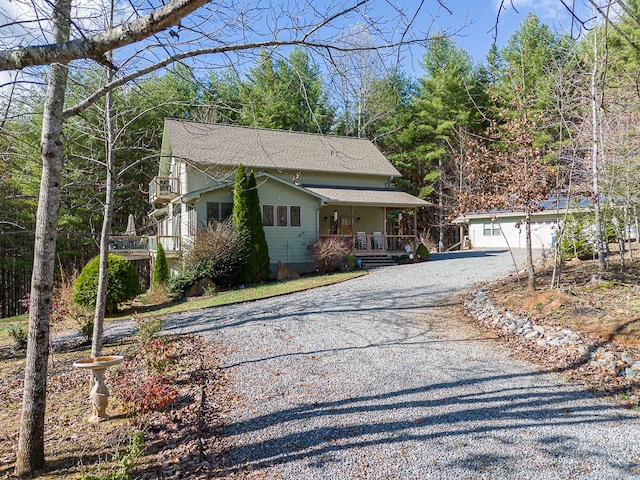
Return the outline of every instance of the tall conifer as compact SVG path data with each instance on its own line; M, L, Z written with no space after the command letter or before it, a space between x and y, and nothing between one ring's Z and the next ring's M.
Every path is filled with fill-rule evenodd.
M260 202L255 175L251 171L248 181L248 212L250 220L252 259L253 274L256 281L265 280L269 278L269 257L268 246L265 235L260 208Z
M250 269L249 264L251 260L250 244L251 245L248 209L247 180L244 166L240 164L237 169L234 187L233 201L232 220L238 232L243 237L243 250L241 266L241 271L239 277L245 283L251 283L247 277L247 274Z

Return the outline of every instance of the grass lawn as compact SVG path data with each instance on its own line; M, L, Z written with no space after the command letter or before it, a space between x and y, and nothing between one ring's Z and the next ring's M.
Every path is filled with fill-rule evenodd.
M108 317L105 321L113 321L129 319L134 315L139 318L163 316L192 310L250 301L288 294L337 283L367 274L362 269L349 272L341 272L327 275L307 276L292 280L282 281L275 281L240 289L235 289L221 292L214 295L154 303L150 295L143 295L133 304L123 309L116 315ZM0 339L4 340L8 338L7 328L13 326L21 326L26 328L28 321L28 316L24 314L18 316L0 319Z

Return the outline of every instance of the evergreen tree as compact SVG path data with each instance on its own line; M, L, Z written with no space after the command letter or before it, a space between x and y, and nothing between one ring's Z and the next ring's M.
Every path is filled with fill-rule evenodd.
M412 116L396 138L403 151L391 156L391 160L404 176L412 180L413 192L423 198L431 199L441 172L439 168L441 161L452 155L452 147L455 143L454 131L460 127L477 130L477 107L486 104L482 89L478 88L478 71L474 69L471 59L467 52L446 37L438 37L433 40L424 56L423 66L425 70L425 76L419 79L418 91L412 101Z
M156 287L160 285L166 285L169 279L169 270L165 252L161 242L158 241L157 248L157 252L154 264L152 284L153 287Z
M269 257L268 246L265 235L260 208L260 203L256 180L253 172L251 172L248 181L248 212L250 220L250 228L252 256L252 277L257 281L267 280L269 277L269 266L270 262Z
M302 49L294 49L287 59L273 59L272 54L265 51L261 52L258 65L251 69L247 80L241 90L242 107L241 122L246 125L265 128L313 132L328 132L333 122L333 110L329 104L319 69L311 61L308 55Z
M268 279L269 275L269 253L261 217L259 197L254 172L247 178L244 166L240 164L237 171L234 189L234 201L232 219L237 230L243 239L243 254L242 271L240 277L245 284L253 284Z
M250 264L252 260L251 249L250 221L248 205L249 201L248 196L248 182L244 167L241 163L237 168L234 187L233 200L232 221L238 233L243 239L243 251L241 267L241 271L238 277L245 283L252 283L250 275L253 269Z

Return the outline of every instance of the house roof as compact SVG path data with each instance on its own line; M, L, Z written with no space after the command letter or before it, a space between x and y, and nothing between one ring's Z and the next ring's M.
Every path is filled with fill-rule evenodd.
M532 217L546 216L566 211L570 213L582 212L594 206L590 199L582 198L578 200L569 199L565 197L552 197L539 203L540 209L531 213ZM469 219L497 218L504 217L523 216L524 212L520 210L495 209L488 211L476 211L464 214L455 218L452 223L456 224L467 223Z
M282 179L268 172L259 172L255 177L259 185L263 179L268 179L282 184L286 186L303 192L310 195L314 196L323 201L326 200L322 195L310 191L299 184ZM206 186L205 188L187 193L182 196L183 199L198 199L202 194L224 188L233 188L235 180L231 180L229 181Z
M394 190L372 189L360 189L313 187L305 187L305 189L325 198L327 203L336 204L357 204L373 206L384 206L407 207L427 206L432 205L431 203L413 196L404 192Z
M382 189L346 188L308 187L284 180L267 172L261 172L256 175L259 184L261 179L267 178L318 198L319 201L329 204L356 204L374 206L415 207L433 205L428 202L401 191ZM181 201L198 198L204 193L222 188L231 188L234 182L222 183L183 195Z
M209 124L181 120L165 119L165 133L168 137L172 156L201 164L214 164L230 166L236 166L241 163L246 167L256 169L274 169L311 171L400 177L400 174L371 141L366 139L265 129L219 124Z

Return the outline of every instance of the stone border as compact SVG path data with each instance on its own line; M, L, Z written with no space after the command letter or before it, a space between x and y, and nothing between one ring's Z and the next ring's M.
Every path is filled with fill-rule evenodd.
M478 321L488 326L500 329L503 335L521 336L533 346L561 349L572 355L576 353L589 362L584 362L588 367L608 373L615 376L623 376L629 379L640 379L640 361L630 352L616 352L594 344L589 340L584 338L577 332L570 329L555 326L539 325L526 316L519 316L509 311L505 311L496 306L488 295L487 286L470 293L465 300L464 304L470 314Z

